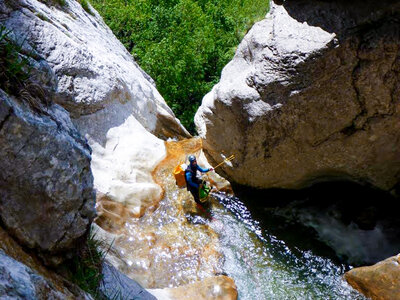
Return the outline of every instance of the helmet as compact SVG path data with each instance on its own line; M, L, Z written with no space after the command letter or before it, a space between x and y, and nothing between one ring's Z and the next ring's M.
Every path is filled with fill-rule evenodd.
M196 157L193 155L189 155L189 157L188 158L190 163L194 162L195 160L196 162Z

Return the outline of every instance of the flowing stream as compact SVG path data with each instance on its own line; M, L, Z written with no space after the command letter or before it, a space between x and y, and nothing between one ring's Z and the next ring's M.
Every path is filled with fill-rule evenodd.
M211 201L211 216L203 219L218 233L225 258L224 271L235 280L239 294L239 299L355 299L366 299L351 288L342 278L347 266L337 262L328 257L315 254L312 250L302 250L296 246L288 247L285 241L277 238L268 232L268 228L261 228L258 222L254 220L250 212L238 198L221 193L215 193ZM298 240L302 239L300 230Z
M240 199L221 192L214 193L209 199L207 211L193 210L193 201L187 192L180 196L178 192L166 192L166 196L161 203L161 207L169 201L180 201L184 216L192 226L206 226L214 231L218 236L221 251L224 257L222 271L235 280L240 300L271 299L366 299L344 282L342 276L349 266L332 259L332 253L322 247L320 252L306 246L296 247L296 241L300 242L304 239L302 231L295 228L291 235L297 237L290 241L289 247L285 240L277 238L269 232L269 227L277 226L283 220L271 218L267 226L262 227L258 221L254 219L250 211ZM174 190L174 178L163 173L164 186ZM177 148L172 152L177 153Z
M365 299L341 278L350 266L339 261L333 250L317 240L308 238L309 232L300 226L282 227L286 220L275 214L270 214L266 222L257 217L253 208L247 207L240 199L221 192L214 192L209 199L207 210L200 210L195 204L189 192L177 188L172 173L173 167L184 161L186 155L190 153L198 154L201 147L198 140L189 140L181 142L166 142L168 157L154 170L153 177L164 190L164 195L152 210L147 211L141 218L129 218L123 227L113 230L117 237L113 245L112 254L120 270L140 283L146 288L155 288L176 287L224 273L234 279L240 300L289 299ZM110 231L112 220L105 219L100 225L106 230Z

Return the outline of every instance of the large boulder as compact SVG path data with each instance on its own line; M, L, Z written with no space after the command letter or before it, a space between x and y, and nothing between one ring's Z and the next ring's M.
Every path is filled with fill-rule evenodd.
M375 300L387 300L400 299L400 254L389 258L374 265L365 267L355 268L345 274L345 278L349 283L349 284L369 298Z
M383 190L395 192L400 180L400 84L399 31L400 1L285 1L280 5L271 1L271 9L264 20L255 24L240 44L232 61L223 69L220 82L204 98L195 118L199 134L204 140L204 147L211 163L222 161L225 155L236 154L236 159L231 166L227 164L218 170L227 178L239 184L260 188L281 188L300 189L318 181L349 180L370 184Z
M77 128L87 139L93 151L91 168L94 176L94 185L98 192L98 197L119 202L131 208L135 215L141 215L147 208L159 200L162 192L161 188L152 181L151 170L165 155L165 148L161 139L186 137L190 136L177 119L155 87L153 81L137 64L129 53L116 38L95 10L90 6L85 10L77 0L56 1L18 0L0 4L0 12L7 17L4 22L5 26L12 31L14 35L36 50L47 62L56 75L57 80L54 101L68 110Z

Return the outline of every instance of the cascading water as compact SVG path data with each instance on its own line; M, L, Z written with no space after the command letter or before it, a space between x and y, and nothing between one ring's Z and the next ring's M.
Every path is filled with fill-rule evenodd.
M302 250L296 247L290 249L285 242L268 233L268 229L260 227L259 223L252 218L251 214L244 204L237 198L221 193L213 194L212 209L212 220L209 225L218 233L225 258L224 271L235 280L239 294L239 299L366 299L351 288L341 277L348 266L336 262L329 258L314 254L312 250Z
M123 227L114 231L115 237L112 252L118 259L118 268L147 288L176 287L224 273L235 280L240 300L272 299L365 299L361 295L350 287L341 277L349 266L333 259L331 255L316 251L311 247L297 247L296 243L304 237L300 236L290 242L271 233L270 226L279 226L279 223L261 226L244 203L237 198L221 192L216 192L210 197L207 211L199 210L186 189L177 189L172 172L174 166L184 161L186 155L201 150L201 144L197 139L180 142L167 142L167 157L156 169L153 174L156 181L164 190L164 195L154 210L149 210L140 218L128 218ZM107 223L104 219L101 226L107 230Z

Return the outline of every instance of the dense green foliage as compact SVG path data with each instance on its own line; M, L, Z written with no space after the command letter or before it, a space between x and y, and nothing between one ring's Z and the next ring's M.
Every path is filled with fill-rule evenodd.
M92 5L96 8L119 39L133 55L143 69L155 79L158 89L177 116L190 131L194 131L193 117L203 97L218 80L222 69L233 56L236 47L244 35L254 22L264 17L268 9L268 0L121 0L91 0Z

